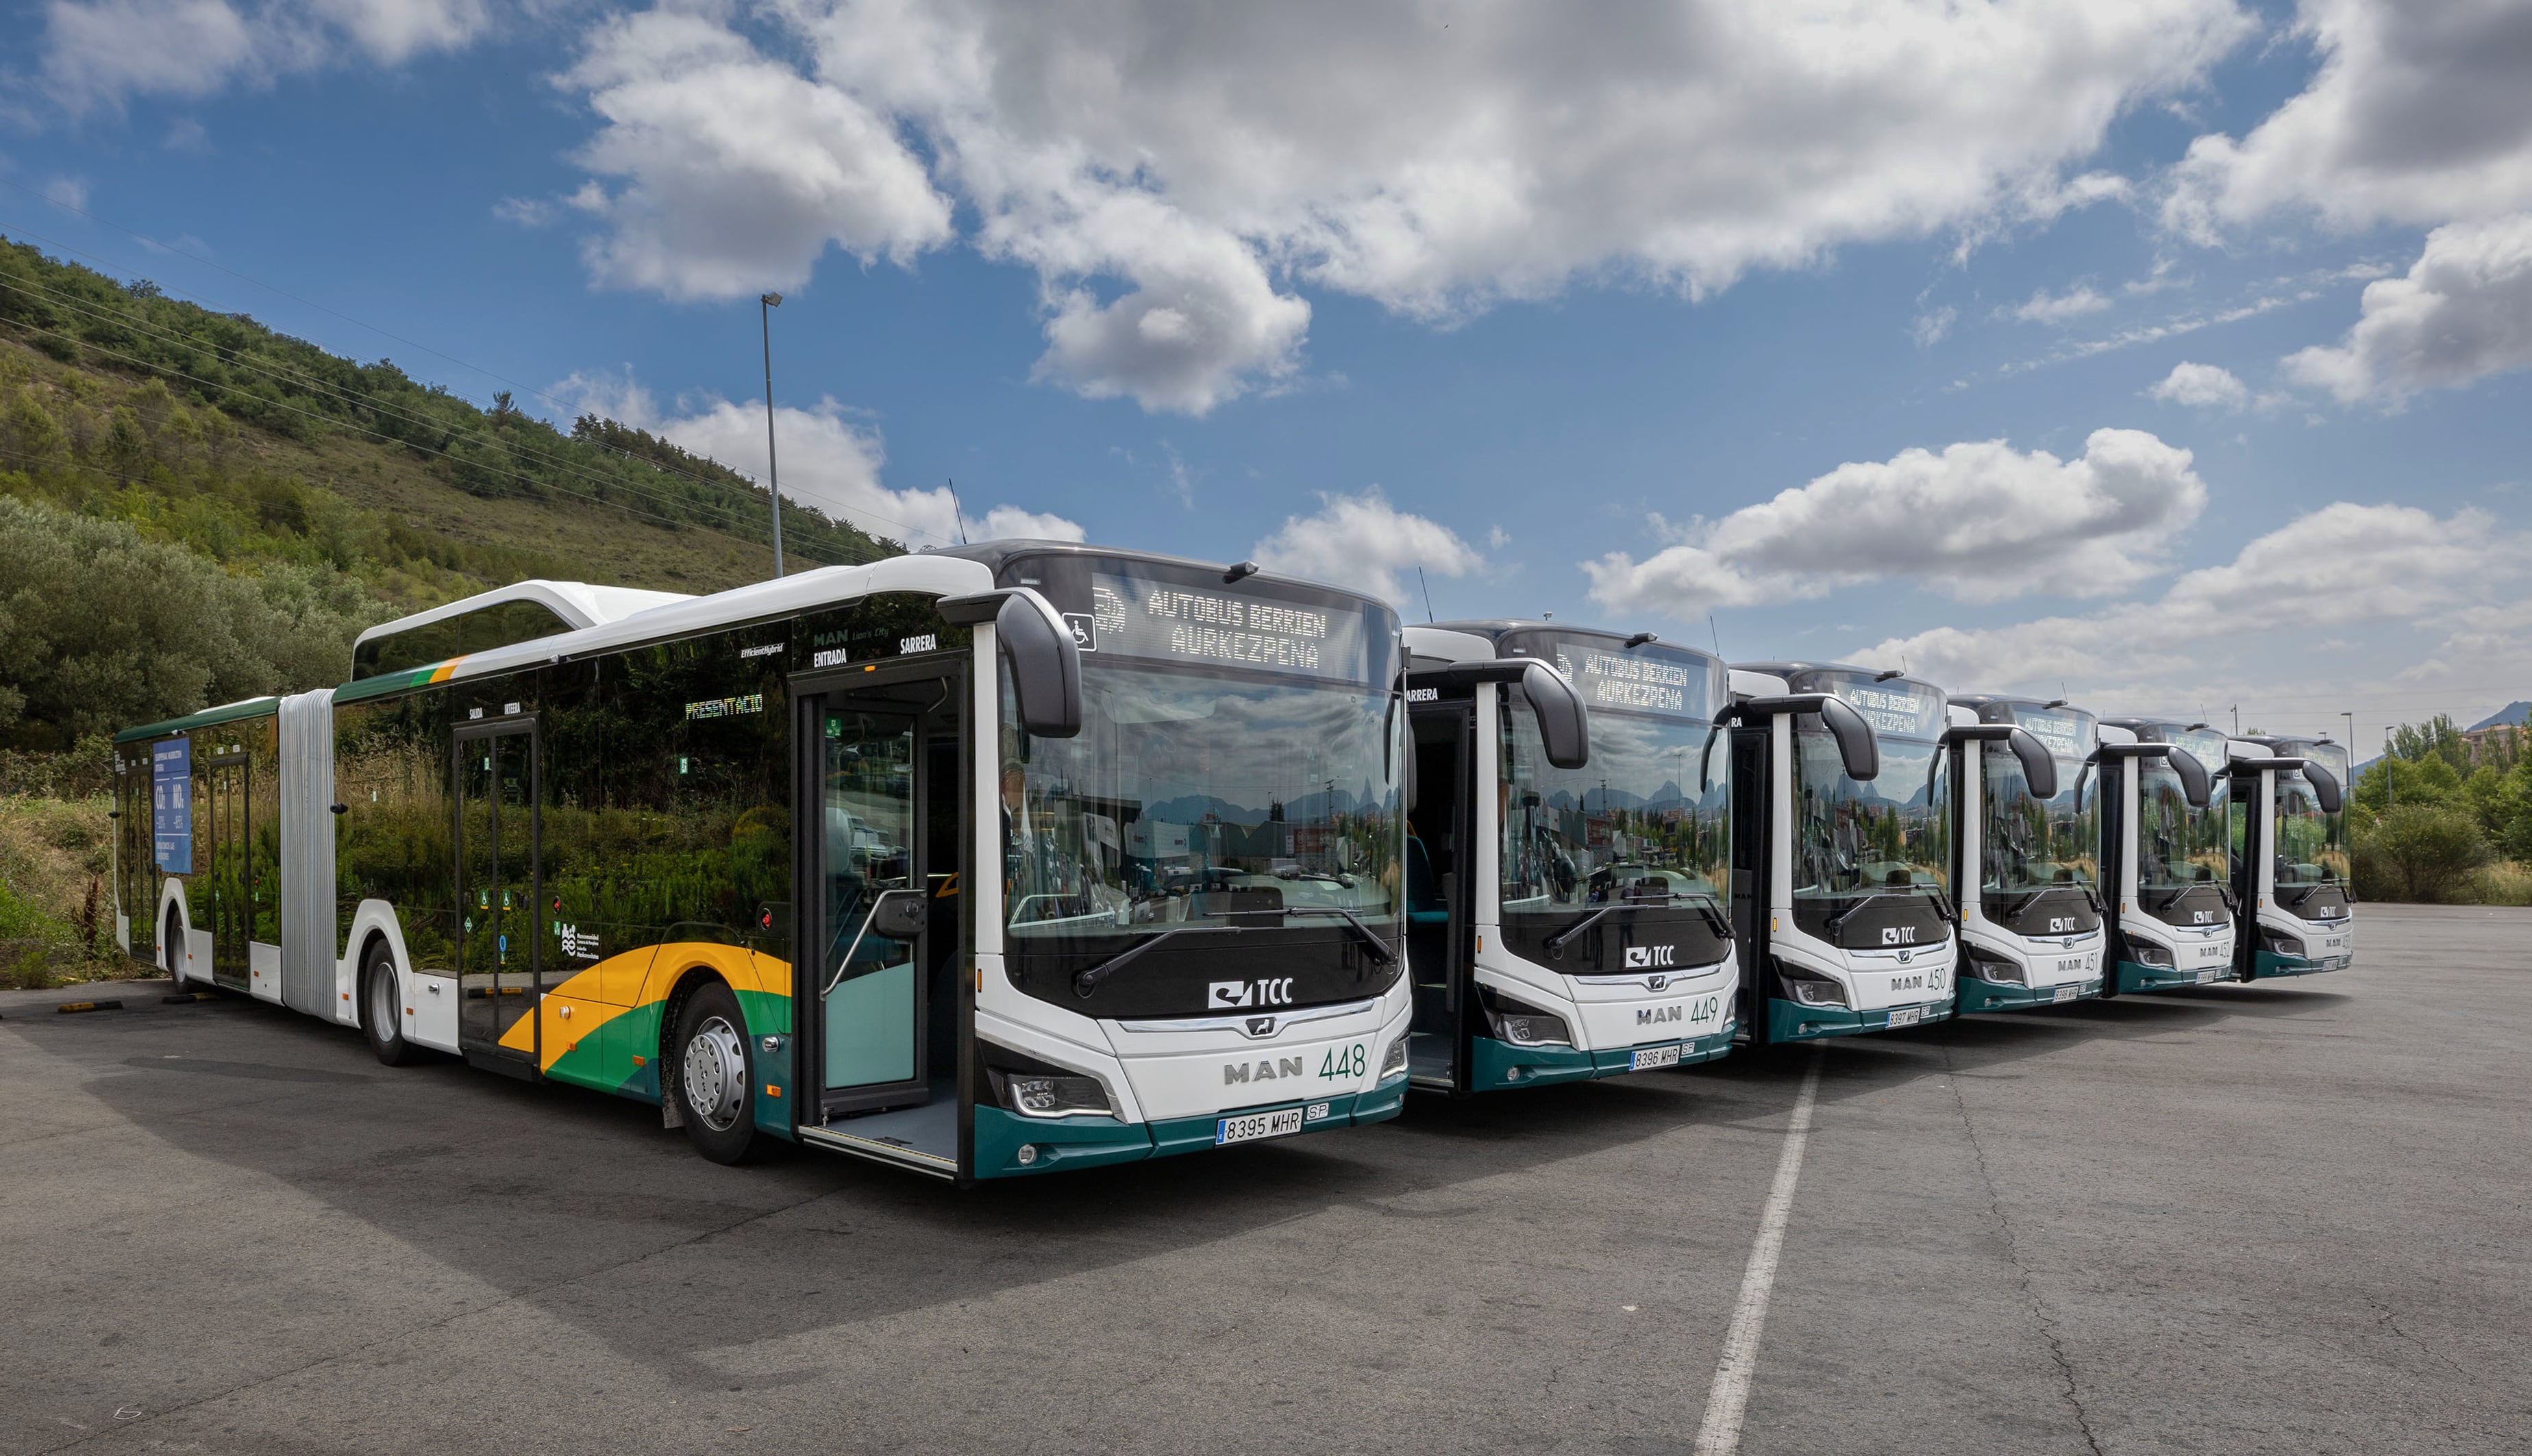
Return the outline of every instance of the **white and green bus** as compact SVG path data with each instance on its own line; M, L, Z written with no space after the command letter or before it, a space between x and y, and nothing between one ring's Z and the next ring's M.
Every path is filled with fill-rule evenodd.
M2106 812L2102 823L2104 878L2109 890L2112 966L2105 995L2152 991L2232 979L2238 905L2230 882L2228 752L2224 736L2207 726L2126 716L2102 724L2100 763Z
M343 688L229 706L119 734L118 924L127 948L175 974L359 1028L390 1065L431 1047L489 1069L653 1101L708 1157L734 1162L772 1139L800 1142L963 1181L1109 1163L1388 1118L1403 1103L1410 1006L1401 891L1406 726L1399 621L1387 605L1352 592L1233 566L1022 540L814 571L705 597L653 599L528 583L373 631Z
M1414 1085L1460 1095L1696 1063L1726 1054L1733 1040L1738 974L1726 903L1731 827L1727 754L1716 753L1716 714L1728 700L1725 666L1709 655L1659 644L1650 633L1609 634L1539 619L1410 625L1408 689L1417 787L1406 854L1410 959L1416 1000L1409 1065Z
M2341 791L2350 770L2347 750L2326 738L2255 737L2231 741L2233 889L2250 922L2235 948L2235 965L2242 981L2342 970L2353 963L2353 941L2349 840Z
M1955 814L1952 841L1961 953L1957 1007L1961 1014L2057 1004L2100 994L2102 986L2104 942L2096 716L2062 701L1970 694L1950 699L1951 726L1943 736L1952 760Z
M1732 723L1733 920L1742 972L1741 1024L1748 1040L1760 1045L1929 1024L1949 1018L1955 1005L1949 759L1940 743L1948 715L1943 690L1896 672L1801 661L1735 665L1729 679L1735 700L1720 715Z

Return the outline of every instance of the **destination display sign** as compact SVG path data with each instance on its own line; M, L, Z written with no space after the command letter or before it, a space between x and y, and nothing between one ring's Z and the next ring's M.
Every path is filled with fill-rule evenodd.
M2079 762L2091 756L2096 748L2097 734L2092 714L2074 710L2056 710L2016 705L2013 709L2013 722L2041 741L2055 757Z
M1823 672L1800 691L1827 691L1846 702L1880 734L1930 740L1937 735L1944 720L1945 697L1938 689L1900 680L1876 681L1867 676Z
M1064 614L1083 653L1213 664L1327 679L1362 681L1369 670L1364 617L1358 612L1095 572L1091 576L1091 612Z
M1718 696L1719 664L1699 654L1648 644L1630 649L1612 642L1582 637L1525 633L1505 641L1505 655L1532 656L1552 663L1576 688L1590 710L1617 709L1698 721L1710 721Z

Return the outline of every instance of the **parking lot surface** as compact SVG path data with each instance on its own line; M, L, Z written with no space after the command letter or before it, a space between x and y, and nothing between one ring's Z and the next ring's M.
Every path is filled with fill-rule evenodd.
M1462 1103L1416 1098L1396 1124L970 1192L807 1152L740 1170L704 1163L646 1107L435 1063L382 1068L356 1034L239 1000L161 1005L164 984L0 996L0 1451L1546 1451L1645 1453L1693 1450L1805 1077L1818 1087L1753 1362L1740 1452L2486 1452L2532 1450L2532 912L2366 907L2359 911L2359 967L2338 975L2071 1006ZM59 1016L60 1000L121 993L130 1010Z

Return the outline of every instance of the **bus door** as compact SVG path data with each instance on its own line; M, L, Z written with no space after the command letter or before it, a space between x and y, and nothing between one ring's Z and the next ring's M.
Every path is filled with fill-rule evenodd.
M459 729L455 745L457 765L460 1043L470 1061L534 1074L539 1065L536 972L540 949L537 848L537 742L533 723L522 721Z
M1459 1088L1467 1040L1465 1015L1470 996L1472 958L1468 926L1473 887L1467 884L1467 843L1476 817L1471 797L1473 707L1470 699L1416 704L1410 721L1418 800L1410 816L1406 855L1406 886L1409 955L1413 1000L1410 1053L1410 1075L1419 1085Z
M922 1114L875 1120L854 1131L940 1156L956 1156L956 993L957 897L961 678L943 675L940 664L907 664L799 698L804 752L803 859L808 988L818 1013L805 1031L803 1068L819 1087L819 1121L894 1109L923 1108Z
M240 990L251 987L250 943L253 911L248 814L249 800L249 756L241 750L222 748L200 761L196 813L204 814L209 833L208 905L195 908L198 916L207 910L206 924L212 939L211 971L214 982Z

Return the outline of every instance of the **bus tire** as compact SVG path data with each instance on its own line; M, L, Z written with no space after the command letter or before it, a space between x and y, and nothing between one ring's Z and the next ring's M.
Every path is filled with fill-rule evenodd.
M749 1160L757 1142L753 1116L754 1069L744 1019L733 992L717 980L697 988L683 1003L669 1063L667 1094L678 1097L684 1129L696 1151L712 1161L731 1166Z
M392 955L386 943L375 943L363 963L358 1003L362 1029L378 1061L389 1066L405 1065L415 1059L416 1047L401 1032L400 990Z
M185 991L187 979L184 970L185 956L183 946L182 920L177 909L172 904L167 912L161 948L166 968L177 991Z

